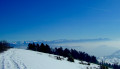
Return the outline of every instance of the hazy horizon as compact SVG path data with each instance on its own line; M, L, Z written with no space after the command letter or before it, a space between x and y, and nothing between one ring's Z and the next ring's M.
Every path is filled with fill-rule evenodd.
M21 41L23 42L18 41L17 43L15 42L12 43L16 45L15 48L19 48L26 49L26 48L28 45L29 44L26 45L26 43L30 43L28 42L32 43L35 42L36 43L40 43L38 44L42 43L47 44L51 47L53 48L56 47L60 47L72 49L70 48L75 49L76 49L76 50L85 52L90 54L91 55L100 56L98 57L102 56L106 56L110 55L119 50L120 50L120 46L119 48L120 44L120 40L114 40L106 38L99 38L95 39L86 39L72 40L63 39L57 40L50 40L52 41L48 40L40 40L26 41L27 42ZM25 43L25 46L24 44Z

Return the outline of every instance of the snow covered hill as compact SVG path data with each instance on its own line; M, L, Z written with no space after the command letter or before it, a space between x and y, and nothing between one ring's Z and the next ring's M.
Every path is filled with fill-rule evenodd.
M10 50L3 52L5 53L0 53L0 69L89 69L87 68L92 69L99 69L99 65L93 64L92 63L89 65L84 64L83 66L83 64L79 64L80 61L76 60L75 60L74 64L73 62L68 62L66 57L65 59L64 57L64 60L57 60L55 57L56 55L49 54L38 52L26 50L20 49L8 49ZM84 61L83 63L85 63Z
M98 58L98 61L101 61L99 62L103 61L107 63L114 64L119 64L120 66L120 50L117 51L112 54L113 55L102 57Z

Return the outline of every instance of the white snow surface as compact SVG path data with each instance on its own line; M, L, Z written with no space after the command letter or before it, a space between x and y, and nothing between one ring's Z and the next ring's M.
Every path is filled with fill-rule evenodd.
M119 64L120 66L120 50L117 51L111 55L102 57L99 57L98 60L99 62L103 62L102 61L107 63L114 64Z
M99 69L99 65L93 64L91 63L90 65L86 65L80 64L78 63L81 61L75 60L75 62L71 62L67 61L67 58L64 58L64 60L57 60L55 57L56 55L49 54L38 52L28 50L20 49L9 49L9 50L2 53L0 53L0 69Z

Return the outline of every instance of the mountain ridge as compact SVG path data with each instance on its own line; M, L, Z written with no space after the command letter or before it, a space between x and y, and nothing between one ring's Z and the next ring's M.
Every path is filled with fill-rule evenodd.
M114 64L119 64L120 66L120 50L117 51L112 54L108 56L99 57L98 60L98 61L102 62L103 61L107 63Z

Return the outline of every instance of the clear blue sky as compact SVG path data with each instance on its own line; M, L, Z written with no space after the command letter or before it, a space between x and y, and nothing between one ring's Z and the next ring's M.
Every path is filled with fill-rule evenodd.
M0 0L0 40L45 40L64 39L83 39L102 38L119 39L120 37L120 0Z

